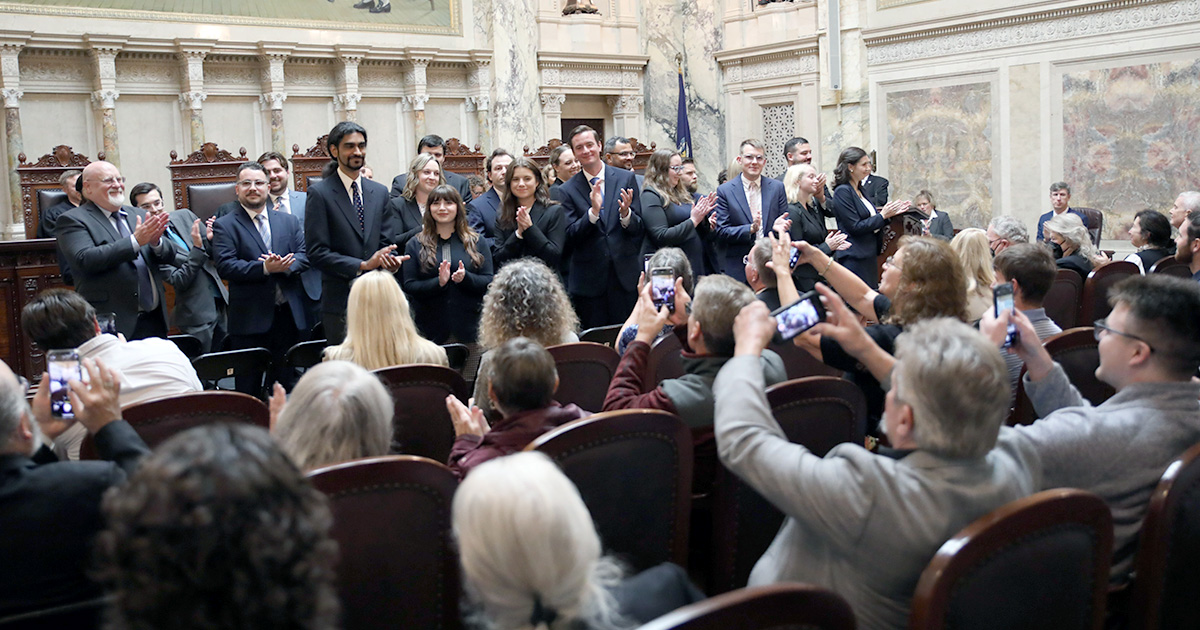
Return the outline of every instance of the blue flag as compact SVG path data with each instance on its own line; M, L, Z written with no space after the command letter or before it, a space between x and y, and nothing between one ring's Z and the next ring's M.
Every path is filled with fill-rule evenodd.
M677 148L679 152L685 159L692 158L691 148L692 143L687 113L687 100L684 81L683 77L682 68L679 68L679 90L677 124Z

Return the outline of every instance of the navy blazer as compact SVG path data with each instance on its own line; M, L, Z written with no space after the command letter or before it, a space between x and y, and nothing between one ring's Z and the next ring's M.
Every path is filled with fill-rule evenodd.
M553 203L549 207L535 201L529 212L532 225L523 232L523 238L517 236L515 227L511 229L496 228L496 236L493 249L493 265L496 270L500 269L505 262L525 257L535 257L542 260L553 270L558 272L566 239L566 227L561 204Z
M487 190L482 196L469 203L468 222L472 229L486 239L490 248L496 239L496 220L501 202L499 195L494 187Z
M442 174L447 185L454 187L459 193L465 203L469 204L473 199L468 178L457 173L443 170ZM401 196L405 187L407 178L407 173L402 173L393 179L392 185L389 193L391 198L395 198Z
M739 175L717 188L716 236L725 246L726 251L722 263L722 272L742 282L746 282L743 259L759 236L751 231L753 216L744 189L743 178ZM760 178L762 224L768 231L775 221L786 209L787 204L785 186L780 182L765 176Z
M301 279L305 292L311 301L317 302L321 301L321 289L322 279L320 271L314 268L310 268L301 274ZM288 190L288 200L290 213L298 219L302 230L305 222L305 214L307 199L307 193Z
M889 194L888 191L889 182L887 179L872 173L862 183L862 189L866 197L877 207L881 207L887 204Z
M303 231L307 255L312 267L322 272L322 313L345 314L350 282L359 275L359 265L380 249L390 244L395 231L393 218L387 210L388 192L385 186L362 177L365 228L361 227L347 191L339 175L335 173L311 185L308 190ZM392 253L399 256L404 252L397 250Z
M582 297L598 297L606 293L609 282L609 274L615 274L620 287L625 291L636 292L638 277L642 270L641 254L644 231L640 194L633 172L605 164L604 169L604 197L599 219L593 224L587 216L591 208L589 176L582 170L558 188L567 226L567 257L568 293ZM621 190L632 190L629 224L626 228L621 225L619 213Z
M213 244L216 265L221 277L229 282L228 333L232 335L254 335L269 332L274 322L276 287L280 290L290 307L297 330L305 331L313 324L307 321L302 296L301 273L310 267L306 254L304 233L297 218L288 214L266 209L271 232L271 252L282 256L294 254L294 262L289 271L267 274L259 257L268 253L256 226L245 211L229 213L215 221Z
M888 222L879 212L869 212L858 195L847 182L835 188L831 205L837 222L838 229L847 235L851 247L839 253L839 258L875 259L882 249L882 231Z
M405 249L409 240L421 231L423 224L423 215L419 206L415 199L409 199L403 196L399 196L389 199L387 210L392 220L394 234L384 237L398 246L396 252L399 256Z
M172 240L176 250L175 261L170 265L163 266L159 271L165 275L165 281L173 286L175 293L174 310L171 315L171 325L182 328L204 325L218 320L217 301L228 304L228 292L206 248L194 246L191 239L191 225L199 218L187 208L171 212L168 229L178 235L183 244ZM200 227L202 243L205 239L206 228L202 222ZM171 238L166 233L163 238Z

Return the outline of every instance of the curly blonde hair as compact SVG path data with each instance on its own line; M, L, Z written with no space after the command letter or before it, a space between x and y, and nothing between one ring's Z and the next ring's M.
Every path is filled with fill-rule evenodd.
M567 336L578 331L579 320L557 275L543 262L534 258L523 258L507 264L496 274L484 297L479 327L479 342L484 349L496 348L509 339L522 336L532 339L545 347L561 344Z
M887 323L904 326L921 320L939 317L952 317L964 322L968 321L965 274L957 256L948 243L935 238L906 236L900 240L900 247L903 251L900 280Z

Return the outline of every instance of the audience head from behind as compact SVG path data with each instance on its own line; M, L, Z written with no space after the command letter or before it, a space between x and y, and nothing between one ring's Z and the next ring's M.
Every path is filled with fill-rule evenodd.
M266 171L261 164L254 162L245 162L238 167L235 190L238 202L246 209L256 212L263 210L268 202L269 179Z
M149 215L156 215L164 211L164 202L160 188L156 184L149 182L142 182L132 187L128 195L130 204L143 210Z
M496 223L501 229L516 230L516 215L519 207L525 207L529 212L535 203L547 207L556 203L550 198L549 189L537 164L525 157L519 157L507 166L503 190L509 191L502 199Z
M484 297L479 329L479 342L484 349L497 348L505 342L516 337L526 337L546 347L567 343L577 338L579 321L558 275L538 258L522 258L507 264L496 273Z
M896 362L891 376L892 386L886 397L883 425L893 448L923 450L951 459L978 458L984 456L995 446L999 431L1008 413L1010 394L1008 370L999 352L991 342L970 326L952 318L932 318L910 325L896 340Z
M692 202L692 198L682 177L683 165L683 158L679 152L671 149L657 149L650 155L645 173L645 188L653 189L665 197L668 202L678 204L687 204Z
M702 277L695 287L695 293L691 303L691 312L688 318L688 345L699 355L733 356L735 341L733 331L734 320L744 306L754 301L754 294L743 284L727 276L714 274Z
M1133 383L1152 382L1188 381L1195 375L1200 364L1200 283L1163 274L1150 274L1145 276L1132 276L1114 285L1109 291L1108 299L1113 311L1097 325L1099 364L1095 374L1098 379L1113 386L1118 391Z
M453 529L458 545L466 598L471 611L467 620L495 630L526 628L611 628L624 626L615 600L608 590L619 582L622 573L613 560L603 556L600 540L589 512L577 489L552 460L539 452L523 452L487 461L466 477L456 491L452 507Z
M1041 308L1046 295L1052 287L1057 274L1057 267L1051 254L1045 247L1030 243L1018 243L997 254L993 262L996 282L1013 284L1014 307L1022 311Z
M0 456L9 455L32 456L42 445L43 437L26 398L25 388L5 362L0 361Z
M589 177L598 175L603 168L604 164L601 160L602 148L599 138L599 134L592 128L586 125L580 125L571 130L566 142L570 147L574 156L579 163L582 169Z
M506 180L508 167L512 164L514 158L508 151L502 148L496 148L489 156L485 162L486 174L489 180L491 187L496 190L497 194L503 199L507 193Z
M863 148L852 146L843 150L839 156L834 171L834 187L849 184L856 188L871 174L873 166L870 156Z
M1190 215L1200 211L1200 191L1185 191L1178 195L1169 213L1171 225L1180 229Z
M96 317L96 312L93 306L79 294L69 289L55 288L41 292L23 308L21 315L21 325L27 335L42 351L77 348L101 333Z
M342 344L325 348L324 355L326 359L352 361L369 371L398 365L421 363L447 365L446 351L436 344L421 337L412 318L409 304L406 297L392 274L380 269L362 274L351 285L347 308L347 334Z
M488 374L488 395L491 407L499 412L503 418L520 412L545 408L551 404L559 382L555 360L546 349L535 341L522 337L516 337L505 342L489 353Z
M626 170L633 170L636 154L633 148L631 141L627 138L619 136L614 136L607 139L604 146L604 159L606 163L616 168L620 168Z
M1200 212L1194 212L1179 227L1179 235L1176 240L1176 248L1175 257L1177 261L1188 265L1193 275L1200 271Z
M977 228L967 228L962 230L951 239L950 244L963 267L969 295L985 291L989 292L994 281L993 262L992 256L985 231ZM968 313L973 319L979 313Z
M800 162L790 166L785 173L783 181L788 203L807 204L820 188L819 175L816 170L810 163Z
M393 431L393 400L377 377L360 366L346 361L326 361L311 368L299 379L273 428L273 432L282 448L302 470L309 471L361 458L385 455L390 451Z
M961 263L949 244L936 238L904 236L895 254L885 263L878 292L889 297L893 303L887 319L890 324L906 325L920 320L940 317L949 317L968 322L965 275Z
M652 255L647 264L648 269L664 267L672 269L675 278L681 278L683 290L692 296L694 285L694 273L687 255L680 248L672 247L665 247L659 249Z
M812 147L808 140L802 137L794 137L785 144L784 149L784 156L789 167L801 164L811 164L813 157Z
M332 519L325 499L264 429L238 423L215 423L193 428L164 442L143 460L126 485L106 495L103 506L108 525L97 538L98 577L113 597L109 613L114 628L336 628L339 607L334 588L335 543L328 537Z
M1157 211L1150 209L1146 209L1137 213L1129 229L1130 240L1131 244L1138 248L1157 249L1173 249L1174 243L1171 237L1171 225L1168 217Z
M1028 230L1022 222L1014 217L1007 215L993 217L989 224L986 233L991 251L995 255L1016 244L1029 242Z
M745 270L747 282L752 290L757 293L767 289L774 289L777 285L777 278L773 269L766 264L772 260L772 244L769 238L763 237L757 240L748 255Z
M421 153L411 160L407 177L401 195L410 200L427 197L435 188L446 183L440 162L436 158L435 154Z
M331 161L322 172L322 177L329 177L333 175L335 170L341 170L348 178L353 179L357 178L365 163L367 143L367 130L357 123L350 121L343 121L336 124L329 133L327 139L327 149L331 157Z
M1096 252L1089 233L1081 218L1073 213L1064 212L1055 215L1046 221L1043 228L1046 238L1057 260L1068 256L1079 255L1090 262Z

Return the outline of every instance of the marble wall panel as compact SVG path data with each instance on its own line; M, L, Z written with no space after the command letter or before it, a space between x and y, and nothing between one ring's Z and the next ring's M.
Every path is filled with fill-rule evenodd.
M534 3L518 2L494 2L491 6L493 53L491 66L494 73L491 100L491 137L493 146L511 148L526 145L539 146L545 142L540 105L537 65L538 33Z
M116 113L121 152L121 174L127 178L127 191L139 182L148 181L156 184L162 189L169 192L163 196L167 210L174 210L170 189L170 173L168 167L171 149L183 154L191 147L185 142L181 124L181 114L177 98L160 96L124 96L117 102Z
M468 136L463 103L463 99L431 99L426 105L426 132L430 134L436 134L446 138L456 137L466 144L473 144L476 140ZM414 146L419 139L413 139Z
M921 188L933 192L939 210L949 214L956 228L985 227L993 214L994 165L997 161L993 136L993 99L991 83L985 82L890 92L886 96L886 111L888 166L885 175L890 181L890 199L911 199Z
M307 98L290 96L283 106L285 145L289 152L293 144L299 144L303 152L313 145L318 137L329 133L333 126L342 119L342 112L334 112L332 101L326 98ZM263 112L264 125L269 121L269 112ZM368 128L368 136L373 140L372 129ZM257 157L256 153L250 157Z
M1147 208L1167 210L1180 191L1197 188L1197 166L1200 162L1200 58L1068 72L1062 76L1063 138L1063 175L1072 187L1072 204L1099 209L1105 214L1104 238L1124 239L1135 212Z
M20 101L21 124L25 150L28 160L35 161L54 147L61 144L72 146L77 153L85 154L91 159L95 158L99 145L99 133L93 133L95 127L92 109L87 95L27 94Z
M228 151L237 158L241 146L246 148L248 158L255 158L266 148L269 135L269 128L264 138L263 125L264 112L260 110L258 98L210 96L204 103L205 139L210 142L215 142L220 148ZM188 151L179 151L181 156L186 155ZM286 105L290 107L292 103L290 98Z
M406 152L403 144L400 140L401 130L399 121L401 113L398 105L393 99L364 98L358 105L358 120L369 132L369 141L367 164L371 166L375 176L375 180L389 187L393 177L407 167Z

